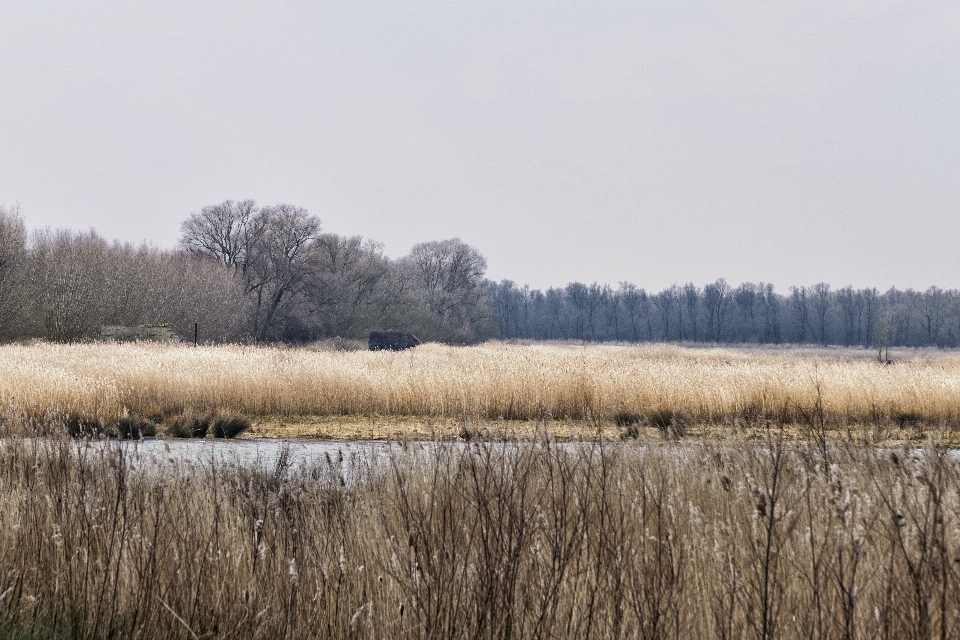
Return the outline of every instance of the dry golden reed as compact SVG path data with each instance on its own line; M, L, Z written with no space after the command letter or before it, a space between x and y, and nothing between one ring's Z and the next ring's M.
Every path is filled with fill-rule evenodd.
M298 467L282 454L276 464L214 462L208 451L193 462L115 440L13 439L0 440L0 638L437 638L717 638L726 639L957 638L960 630L960 468L955 457L940 449L809 448L773 439L766 444L728 447L527 441L516 443L414 443L385 445L354 455L321 457Z
M520 420L551 419L603 420L626 414L646 416L667 411L704 423L807 420L815 409L825 420L866 424L900 420L953 425L960 417L960 354L936 353L901 360L891 366L878 363L865 351L812 352L756 349L703 349L664 345L628 346L489 343L471 348L428 344L406 352L314 351L292 348L237 346L192 347L151 344L6 345L0 348L0 400L7 409L117 418L126 412L139 415L173 415L188 411L231 410L250 416L293 415L420 416Z

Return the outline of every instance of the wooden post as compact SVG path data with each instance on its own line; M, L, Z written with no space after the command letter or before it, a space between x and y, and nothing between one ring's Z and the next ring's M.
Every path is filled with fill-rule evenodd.
M198 324L199 323L195 322L194 327L194 346L196 347L198 344Z

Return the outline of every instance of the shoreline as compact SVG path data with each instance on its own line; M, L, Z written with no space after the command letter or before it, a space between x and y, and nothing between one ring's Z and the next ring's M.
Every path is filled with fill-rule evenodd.
M771 436L806 444L815 444L818 437L826 439L831 446L850 444L857 446L895 446L905 443L915 446L924 446L932 440L940 446L960 450L960 436L951 429L940 429L935 425L905 428L864 424L831 425L819 432L803 424L697 424L685 425L681 435L669 427L663 429L647 424L618 425L610 420L591 421L575 420L490 420L471 418L444 418L424 416L326 416L300 415L252 417L250 428L238 436L236 440L358 441L381 442L452 440L469 441L529 441L545 435L558 442L592 441L662 443L673 442L713 444L762 444Z

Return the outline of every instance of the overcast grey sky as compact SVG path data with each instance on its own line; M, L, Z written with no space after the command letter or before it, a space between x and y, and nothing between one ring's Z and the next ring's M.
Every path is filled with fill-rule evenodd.
M0 205L18 202L29 227L95 228L106 237L173 247L182 220L202 206L233 198L297 204L322 218L325 230L383 241L387 254L399 258L417 242L458 236L488 256L488 276L542 287L574 281L631 282L654 289L689 281L772 281L781 292L795 284L960 288L960 4L953 2L810 1L796 2L341 2L56 2L0 0Z

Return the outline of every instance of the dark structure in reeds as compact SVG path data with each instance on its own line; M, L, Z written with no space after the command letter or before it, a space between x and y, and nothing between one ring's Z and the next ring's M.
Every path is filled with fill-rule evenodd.
M421 344L420 340L411 333L396 331L387 331L383 332L375 331L369 334L368 344L369 350L374 351L382 350L399 351L415 347Z
M177 335L171 324L144 324L146 325L129 326L113 325L101 327L100 340L106 342L134 342L141 341L164 342L182 342L181 338Z

